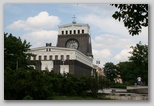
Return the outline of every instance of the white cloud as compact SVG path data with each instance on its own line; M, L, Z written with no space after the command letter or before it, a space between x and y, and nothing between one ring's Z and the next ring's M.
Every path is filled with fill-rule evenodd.
M26 20L20 20L13 22L10 26L9 24L9 28L13 29L17 29L32 30L45 29L50 28L50 29L56 26L60 23L60 19L56 16L49 16L48 12L44 11L40 12L37 16L27 18Z
M110 56L111 55L111 51L109 49L97 50L93 49L93 54L97 56L97 57L94 58L100 57L98 58L105 58Z
M97 30L105 33L106 32L114 34L125 35L129 35L128 32L128 30L124 27L123 23L116 20L111 17L113 16L107 17L101 16L101 15L99 16L95 14L90 14L83 16L79 16L79 20L85 23L91 24L90 25L95 27Z
M23 39L26 39L26 41L30 42L30 43L32 46L33 47L45 46L46 43L52 43L53 46L55 46L57 41L57 36L58 32L56 31L54 31L50 30L52 31L40 30L38 31L34 31L26 34L20 37Z
M143 45L144 44L148 44L148 36L150 38L149 34L148 33L148 27L142 27L142 31L139 35L133 36L135 42L138 43L140 42L138 41L141 41Z
M113 49L114 48L122 48L120 49L124 48L128 48L133 45L133 41L130 39L126 38L122 38L117 35L107 34L101 34L103 35L95 36L94 40L93 38L92 41L93 47L99 49L108 48L112 49L111 48Z
M133 50L130 48L128 49L124 49L118 54L114 57L116 60L121 61L127 61L129 56L130 56L132 55L128 52L131 52Z
M31 42L29 43L33 46L31 47L37 47L46 45L44 44L47 43L52 43L55 47L57 39L58 31L50 30L59 24L60 23L60 19L56 16L49 15L48 12L44 11L43 11L41 12L37 15L33 17L29 17L25 20L20 20L13 22L10 26L9 24L9 28L13 29L17 29L30 30L30 32L25 32L21 37L22 39L26 39L27 42Z
M100 60L101 64L103 64L109 60L111 55L111 51L108 49L96 50L98 49L93 49L94 61L93 62L95 65L96 63L95 62L97 61L95 60Z
M105 17L112 17L108 15L110 14L107 13L111 12L112 13L116 11L114 10L118 10L109 4L78 4L80 5L75 5L76 8L81 10L82 12L83 10L87 13L88 11L88 14L90 10L90 13L102 15Z

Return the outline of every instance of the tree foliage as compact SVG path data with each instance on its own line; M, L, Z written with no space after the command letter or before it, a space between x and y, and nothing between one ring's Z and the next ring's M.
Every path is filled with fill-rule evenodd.
M63 75L59 74L55 74L54 72L42 71L26 69L20 69L16 70L5 70L4 75L4 99L7 100L23 100L21 99L27 100L25 99L32 100L30 99L37 100L46 100L51 99L55 96L96 96L97 94L98 89L102 89L106 88L109 83L105 80L101 80L99 81L95 78L90 76L86 76L76 77L73 75L67 74ZM14 80L9 80L12 79Z
M104 72L106 77L109 81L114 82L114 79L117 78L118 72L117 74L116 66L111 62L109 62L105 64L103 70L104 68Z
M117 78L117 74L118 76L119 74L122 79L124 84L133 85L134 85L135 82L136 84L137 78L137 77L141 77L142 79L142 84L147 85L148 85L148 45L142 45L142 43L140 42L134 46L131 46L132 50L132 52L130 52L131 56L129 58L128 56L129 60L130 61L120 62L119 63L115 65L111 62L106 63L104 66L104 73L105 71L106 78L112 82L114 81L114 78Z
M138 44L135 45L137 46L132 46L130 47L134 50L131 52L130 51L131 56L129 58L129 62L125 61L127 62L121 62L116 65L118 72L119 70L120 75L123 80L124 83L134 84L136 81L137 77L141 77L142 78L142 82L146 85L148 85L148 46L146 45L142 45L141 42Z
M138 35L141 31L142 27L147 27L148 25L148 4L112 4L110 5L114 6L120 10L118 11L117 11L111 16L117 20L121 21L122 20L124 24L124 26L128 28L129 32L129 34L133 35L131 36Z
M22 67L22 68L26 68L28 63L28 61L27 57L32 54L26 54L26 52L30 49L30 45L31 46L29 42L28 41L28 44L26 40L22 41L19 36L19 38L17 38L11 34L5 33L4 34L4 67L5 69L8 68L14 69Z
M147 86L148 82L148 45L142 45L141 42L139 44L135 44L137 45L133 47L134 46L130 47L134 50L131 52L129 52L133 55L129 57L129 60L135 65L134 70L136 73L136 75L141 77L143 81Z
M130 85L134 84L134 83L136 80L136 75L134 70L134 66L135 67L133 63L131 62L125 61L127 62L119 62L116 66L117 69L121 78L122 78L123 83L130 84Z

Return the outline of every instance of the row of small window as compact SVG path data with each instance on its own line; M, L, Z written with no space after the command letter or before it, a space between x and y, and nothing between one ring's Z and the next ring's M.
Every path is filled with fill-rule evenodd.
M52 50L50 49L52 48L47 48L46 50L47 52Z
M77 34L83 34L84 32L84 30L81 30L81 33L80 30L77 30ZM76 30L72 30L74 31L70 30L69 33L70 34L76 34ZM68 31L66 29L65 34L68 34ZM62 31L62 36L64 33L64 31ZM73 32L75 33L72 33Z
M47 59L47 55L43 55L45 56L38 56L38 60L53 60L53 58L52 54L51 56L50 54L49 59ZM64 55L62 55L61 54L60 59L58 57L58 55L55 55L55 59L54 60L60 60L64 60ZM69 60L70 59L70 55L66 55L66 60ZM33 59L30 60L36 60L36 56L33 56ZM43 57L45 58L42 58Z

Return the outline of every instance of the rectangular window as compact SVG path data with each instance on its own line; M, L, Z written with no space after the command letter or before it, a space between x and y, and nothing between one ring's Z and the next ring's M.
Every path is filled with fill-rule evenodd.
M50 51L51 51L51 48L47 49Z
M70 59L70 55L66 55L66 59L69 60Z
M61 60L64 60L64 55L61 55Z
M74 30L74 34L76 34L76 30Z
M80 30L78 30L78 34L80 34Z
M47 60L47 56L45 54L44 59L45 60Z
M58 55L55 55L55 60L58 60Z
M68 31L66 31L66 34L68 34Z
M41 56L39 56L39 60L41 60Z
M82 33L84 33L84 30L82 30Z
M52 60L52 55L50 55L50 60Z
M45 50L48 51L48 48Z
M64 33L64 31L62 31L62 36Z
M72 34L72 31L70 29L70 34Z

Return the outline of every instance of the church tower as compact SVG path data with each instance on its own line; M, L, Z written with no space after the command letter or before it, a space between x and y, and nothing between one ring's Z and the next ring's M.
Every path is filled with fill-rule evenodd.
M75 22L77 21L73 20L71 24L67 24L58 26L58 36L57 47L61 47L70 48L76 49L81 52L87 56L91 58L93 58L91 43L91 38L89 33L90 27L88 24L79 24Z

